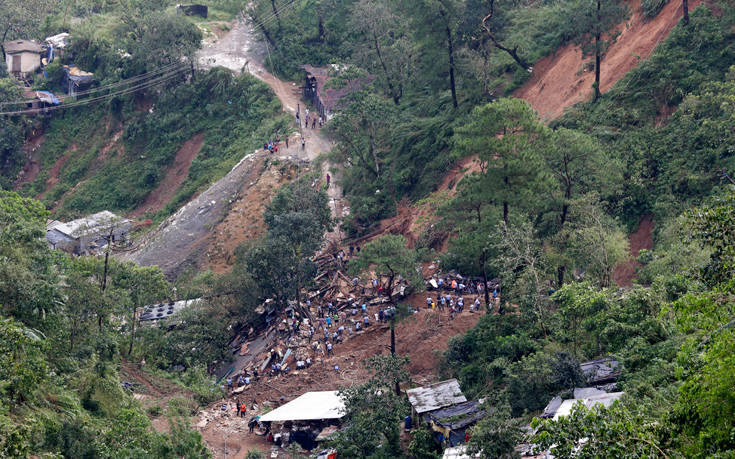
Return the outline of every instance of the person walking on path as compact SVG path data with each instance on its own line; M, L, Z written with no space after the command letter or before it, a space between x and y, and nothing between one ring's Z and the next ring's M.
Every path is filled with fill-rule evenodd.
M329 173L327 173L326 176L326 180L327 188L329 188L331 180L331 177Z
M286 148L289 148L289 139L288 135L285 139L285 142Z
M301 139L302 150L305 150L305 139L303 136Z

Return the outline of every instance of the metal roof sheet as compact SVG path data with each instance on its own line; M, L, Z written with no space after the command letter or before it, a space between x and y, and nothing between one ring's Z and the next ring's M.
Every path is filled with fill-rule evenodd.
M406 391L410 403L419 414L467 401L461 390L458 381L454 379L438 382L431 385L408 390Z
M345 407L344 402L336 391L322 391L318 392L308 392L302 395L280 407L260 417L260 422L274 422L303 421L329 419L337 419L342 418L345 414Z

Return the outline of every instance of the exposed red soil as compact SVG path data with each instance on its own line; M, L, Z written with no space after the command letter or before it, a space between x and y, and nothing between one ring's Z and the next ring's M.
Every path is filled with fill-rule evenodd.
M553 55L547 56L539 60L534 67L532 76L528 82L514 93L515 96L526 100L537 111L543 119L552 119L561 115L566 108L591 97L594 74L592 70L582 71L584 64L590 59L583 59L579 47L570 43L556 51ZM672 1L668 2L655 18L645 22L641 12L639 0L630 1L631 18L626 22L616 27L620 34L615 43L611 45L601 65L601 91L605 92L627 73L637 66L641 59L647 59L658 45L678 22L682 16L681 1ZM689 4L690 10L696 8L703 0L692 0Z
M168 169L163 179L159 184L146 198L143 204L133 211L130 215L137 218L148 212L155 212L161 209L169 202L186 178L191 164L196 156L200 151L204 142L205 133L200 133L184 143L177 153L173 163Z
M280 186L297 178L303 171L294 163L285 162L278 165L272 164L264 170L259 164L252 169L251 174L243 180L242 186L238 193L238 198L232 204L230 209L224 218L210 233L207 243L208 247L203 265L205 269L209 268L215 273L219 274L229 271L235 263L234 255L236 247L241 243L253 240L261 236L265 231L264 212L266 207L273 197Z
M49 172L49 177L47 178L44 191L39 194L36 199L40 200L58 183L61 169L70 157L70 153L67 153L58 159L52 166ZM76 150L76 148L69 151L72 152Z
M45 140L45 135L43 132L35 133L23 144L22 150L27 159L26 163L23 169L19 174L14 185L14 189L17 190L26 184L34 181L41 170L41 165L35 153Z
M641 266L636 260L639 254L640 250L645 249L649 250L653 248L653 241L652 236L654 225L653 216L650 213L641 219L637 230L629 236L630 251L631 255L629 259L615 268L613 275L615 282L620 286L631 286L636 273L636 269Z
M403 200L398 204L395 216L382 220L378 223L378 227L367 235L359 238L355 242L362 244L385 234L400 234L407 238L409 248L414 248L418 239L429 226L439 220L436 214L438 208L456 194L458 184L465 175L480 171L480 162L476 156L465 157L449 170L436 190L431 195L417 203L412 204L407 200Z
M233 402L238 398L250 408L254 398L262 411L264 402L271 402L275 407L282 395L287 402L308 391L334 390L364 382L370 376L361 362L374 355L389 353L390 331L388 324L372 324L368 329L334 346L334 354L316 362L308 369L274 377L262 377L251 385L243 394L229 398ZM426 292L410 296L407 302L419 306L421 311L399 323L396 329L397 352L410 358L409 370L412 385L422 385L434 382L440 355L447 347L451 337L465 332L476 324L484 313L471 313L467 308L451 321L447 312L442 313L425 308ZM247 422L257 412L249 412L246 418L229 417L212 420L200 430L207 444L216 457L224 457L224 436L227 436L228 457L242 458L250 448L268 452L270 445L262 437L248 433ZM207 418L219 411L220 402L207 409ZM474 298L465 295L466 305ZM334 370L335 365L339 366L339 372Z

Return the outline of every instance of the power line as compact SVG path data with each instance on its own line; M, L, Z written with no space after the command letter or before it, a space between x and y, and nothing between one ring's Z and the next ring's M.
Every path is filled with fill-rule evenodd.
M18 111L0 112L0 115L16 115L29 114L46 113L52 111L86 105L102 100L124 95L149 88L173 79L180 75L180 74L187 69L183 68L160 76L132 87L123 89L112 93L66 104L43 108L22 110Z
M151 77L160 73L165 73L177 67L186 68L185 64L177 63L173 64L170 64L155 70L113 83L82 91L76 93L75 96L80 96L102 91L132 83ZM1 102L0 106L26 104L36 100L34 99L21 99L23 100Z

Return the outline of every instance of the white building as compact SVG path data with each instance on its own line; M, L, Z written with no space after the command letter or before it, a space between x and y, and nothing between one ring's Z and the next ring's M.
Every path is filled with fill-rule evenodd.
M38 43L27 40L16 40L3 43L5 54L5 60L7 67L7 72L17 77L24 77L33 73L41 67L41 56L42 48Z
M132 221L118 216L108 211L102 211L87 217L64 223L53 221L48 222L47 226L46 239L52 248L79 255L88 253L104 246L109 242L120 242L127 239L127 235L132 227Z

